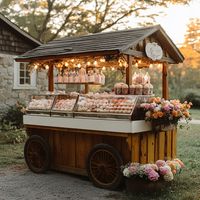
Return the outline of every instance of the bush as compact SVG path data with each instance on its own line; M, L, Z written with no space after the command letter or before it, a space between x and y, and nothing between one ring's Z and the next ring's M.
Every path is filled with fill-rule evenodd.
M1 129L6 130L8 130L10 126L10 129L13 129L17 128L18 129L23 127L23 115L25 111L25 106L21 103L18 102L14 105L9 107L9 108L3 115L1 121Z
M25 131L21 129L15 129L17 130L10 131L5 133L4 137L5 141L5 143L14 144L18 143L22 143L26 140L27 136Z
M195 93L190 93L186 95L184 99L189 102L192 102L193 106L191 107L196 108L200 108L200 95L199 95Z

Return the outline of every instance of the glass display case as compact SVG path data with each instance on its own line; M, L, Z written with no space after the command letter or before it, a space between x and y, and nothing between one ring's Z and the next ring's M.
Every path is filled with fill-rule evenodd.
M74 107L77 101L77 99L78 95L76 94L63 94L61 95L56 95L54 101L51 111L51 115L58 115L71 116L73 113Z
M32 113L45 114L50 114L51 109L53 104L54 98L54 96L52 95L33 95L32 97L31 95L30 101L26 110L28 112L26 113L30 113L34 114Z
M31 100L28 106L27 111L28 113L47 114L47 113L53 116L79 117L87 117L106 118L125 119L134 120L145 119L139 108L141 103L146 102L150 96L148 95L117 95L104 93L102 94L97 93L95 94L90 94L80 95L76 93L72 94L47 95L42 95L32 96Z
M134 107L136 103L137 96L125 95L120 95L96 94L94 95L80 95L76 106L75 115L78 116L89 116L100 117L104 117L109 118L107 117L116 118L125 118L130 117L133 111Z

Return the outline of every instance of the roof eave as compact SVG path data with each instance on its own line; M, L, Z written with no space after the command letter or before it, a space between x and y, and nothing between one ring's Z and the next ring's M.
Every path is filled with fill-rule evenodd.
M119 51L119 50L115 49L117 50L112 50L96 51L91 52L75 53L70 54L56 55L41 56L33 57L24 57L24 58L20 56L16 58L15 57L15 61L20 62L30 62L39 61L39 60L41 61L57 59L67 58L77 56L84 56L82 57L91 56L95 56L112 55L121 53Z
M148 33L139 38L135 41L134 42L129 44L130 45L125 46L120 49L120 53L125 54L127 54L128 49L132 47L139 42L145 38L153 34L158 31L160 31L165 37L169 43L170 45L176 53L176 54L178 58L177 60L173 59L173 63L171 60L170 64L176 64L180 63L184 61L184 57L180 51L164 30L160 25L156 25L152 30L148 31Z
M15 24L10 21L10 20L0 13L0 19L1 19L16 31L19 32L19 33L33 42L39 45L42 45L42 43L27 33L21 29Z

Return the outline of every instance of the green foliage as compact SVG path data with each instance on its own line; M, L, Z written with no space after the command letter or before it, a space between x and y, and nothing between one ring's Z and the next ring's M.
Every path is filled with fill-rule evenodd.
M193 104L193 108L200 108L200 94L192 93L190 93L186 95L184 99L189 102L192 102Z
M18 102L14 105L9 107L7 111L3 114L1 121L1 129L6 130L12 129L19 128L23 127L23 115L25 110L24 105Z
M15 130L6 132L4 136L5 140L5 143L9 144L13 144L22 143L26 140L27 136L25 131L21 129L17 129Z
M200 109L193 109L193 107L190 111L190 112L192 119L196 120L200 120Z

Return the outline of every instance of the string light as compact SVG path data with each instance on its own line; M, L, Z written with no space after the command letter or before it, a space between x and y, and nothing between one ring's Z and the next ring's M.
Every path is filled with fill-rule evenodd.
M81 68L81 64L79 62L77 66L79 68Z
M98 64L97 60L96 62L95 60L93 64L95 65L93 66L95 66L99 65Z
M87 65L90 66L91 64L90 60L89 62L88 60Z
M153 64L151 64L150 63L149 68L152 68L153 66Z
M69 65L69 63L67 62L65 62L65 67L68 67Z
M101 58L100 61L101 62L105 62L105 58Z
M48 70L49 68L49 66L47 65L45 65L45 69Z
M61 68L62 66L61 62L60 64L59 62L57 65L58 68Z
M111 68L113 72L115 69L114 67Z
M35 70L39 69L38 68L38 64L35 64L34 67Z

